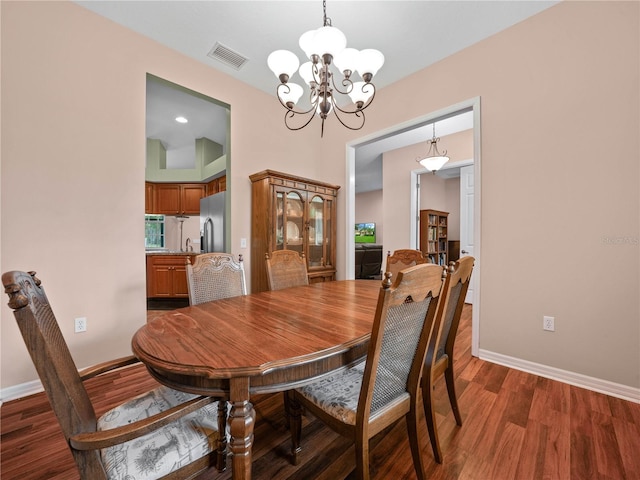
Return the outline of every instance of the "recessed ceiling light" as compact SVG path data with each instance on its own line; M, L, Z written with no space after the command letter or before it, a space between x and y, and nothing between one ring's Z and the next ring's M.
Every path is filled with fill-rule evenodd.
M188 123L188 119L182 116L179 116L175 118L175 121L179 123Z

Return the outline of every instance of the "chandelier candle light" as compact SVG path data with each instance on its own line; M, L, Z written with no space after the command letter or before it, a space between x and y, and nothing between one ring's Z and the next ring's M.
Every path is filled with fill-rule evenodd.
M353 130L360 130L365 122L364 110L371 104L375 95L375 87L370 81L384 63L383 53L373 49L358 50L346 47L347 40L342 32L331 25L331 19L326 16L326 1L323 1L323 26L315 30L308 31L300 37L299 44L309 61L300 66L299 73L310 89L309 96L311 108L303 111L294 108L303 93L303 88L299 85L289 81L300 65L298 58L294 53L286 50L276 50L269 55L267 62L269 67L281 82L277 88L277 97L286 110L284 119L286 127L292 130L300 130L309 124L316 114L322 119L321 136L323 136L324 121L332 111L343 126ZM356 108L348 109L340 107L336 101L336 94L348 95ZM333 63L343 73L343 79L336 85L333 72L330 67ZM352 76L357 71L363 81L353 81ZM297 115L302 117L301 121L293 120Z
M429 148L426 157L415 159L419 163L433 174L448 162L449 158L446 150L441 153L438 151L437 142L441 139L436 137L435 132L435 121L433 124L433 138L429 142Z

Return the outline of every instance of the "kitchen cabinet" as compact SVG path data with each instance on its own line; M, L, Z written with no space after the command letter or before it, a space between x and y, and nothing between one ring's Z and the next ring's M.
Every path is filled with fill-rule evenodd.
M159 184L154 184L154 209L153 213L157 214L174 215L199 215L200 211L200 199L206 196L207 188L206 184Z
M186 272L186 261L188 257L193 264L196 255L147 255L147 298L188 298L188 292Z
M207 183L207 190L206 194L207 196L226 191L226 176L222 176L211 181Z
M252 215L251 266L252 292L258 292L268 290L265 260L265 254L284 249L293 250L305 255L310 283L335 280L336 266L335 261L336 251L336 199L339 186L269 170L265 170L250 176L252 184Z
M153 212L154 206L154 183L145 182L145 214L151 214L155 212Z

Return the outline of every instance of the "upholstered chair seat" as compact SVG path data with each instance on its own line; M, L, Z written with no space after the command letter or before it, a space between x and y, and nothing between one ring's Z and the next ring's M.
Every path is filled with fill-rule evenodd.
M208 405L142 437L114 446L102 449L100 452L109 480L158 479L190 463L192 459L208 455L215 450L218 444L218 401ZM112 429L145 419L196 398L196 396L162 386L149 392L140 395L108 411L99 418L97 425L99 431Z

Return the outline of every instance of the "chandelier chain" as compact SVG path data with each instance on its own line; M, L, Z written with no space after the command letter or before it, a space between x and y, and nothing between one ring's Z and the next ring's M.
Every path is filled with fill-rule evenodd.
M331 20L326 14L326 0L323 0L323 26L332 26Z

